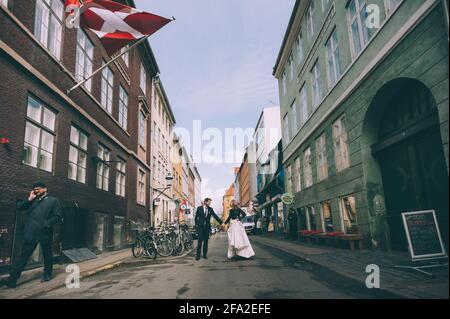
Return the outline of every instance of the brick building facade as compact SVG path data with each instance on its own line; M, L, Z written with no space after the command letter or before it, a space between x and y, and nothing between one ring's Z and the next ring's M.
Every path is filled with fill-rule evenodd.
M15 0L6 2L7 7L0 6L0 106L2 113L0 120L0 136L9 139L9 144L0 146L0 187L2 194L0 201L0 267L10 265L21 245L25 213L15 211L15 201L27 198L32 184L37 181L44 181L48 186L50 194L59 198L63 206L64 222L55 232L54 251L57 256L65 249L87 247L95 251L101 251L122 248L129 240L128 221L148 222L150 214L150 183L151 143L150 133L151 118L151 80L160 71L147 41L114 63L106 70L94 76L90 85L82 86L68 95L67 90L74 85L79 77L80 70L91 72L110 59L96 37L88 32L66 28L63 19L63 0L53 0L48 3L41 1ZM134 7L133 0L120 1ZM35 260L40 261L37 252Z

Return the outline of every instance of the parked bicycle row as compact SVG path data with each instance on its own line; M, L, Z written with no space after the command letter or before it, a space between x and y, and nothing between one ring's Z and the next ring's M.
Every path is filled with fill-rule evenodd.
M148 258L156 259L158 255L162 257L177 256L181 256L186 250L192 249L194 240L188 225L175 223L173 224L161 224L158 228L150 227L144 227L141 231L136 230L135 235L135 239L132 245L132 253L135 258L145 257ZM130 222L136 225L136 223Z

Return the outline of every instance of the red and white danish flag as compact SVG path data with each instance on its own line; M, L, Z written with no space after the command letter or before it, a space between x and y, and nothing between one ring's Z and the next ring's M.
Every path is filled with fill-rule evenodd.
M80 9L80 27L90 30L96 34L99 38L107 52L111 56L125 46L134 41L153 34L172 20L130 7L111 0L86 0L81 4L79 0L67 0L65 6L78 6Z

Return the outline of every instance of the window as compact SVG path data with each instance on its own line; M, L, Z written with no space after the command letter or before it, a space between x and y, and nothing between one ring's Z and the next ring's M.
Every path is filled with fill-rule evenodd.
M294 70L293 57L292 52L289 57L288 63L289 63L290 79L293 80L294 78Z
M322 216L323 230L326 232L334 232L335 228L333 222L331 207L331 203L328 201L324 201L326 202L321 203Z
M97 174L96 187L105 191L109 191L109 178L110 168L109 164L110 158L110 151L101 145L99 143L98 148L98 153Z
M143 93L146 95L147 82L147 77L145 69L143 64L141 62L140 69L140 87Z
M286 170L286 189L288 193L292 192L292 166L288 166Z
M311 72L312 80L312 89L313 105L315 109L319 104L321 100L321 83L319 62L317 61L313 68Z
M353 233L358 233L358 228L356 208L356 204L355 197L353 196L347 196L342 198L341 199L341 204L342 220L345 232L350 234Z
M121 85L119 88L119 123L126 131L127 129L128 115L128 95Z
M125 197L126 189L126 162L121 159L118 159L118 161L116 165L116 195L123 197Z
M139 143L144 149L146 145L146 138L145 134L146 130L146 117L143 111L140 111L139 114Z
M93 63L94 47L92 43L88 38L86 34L80 29L78 30L77 39L76 61L75 76L77 81L81 81L90 76L93 71ZM92 79L90 79L83 84L90 92L92 88Z
M52 172L53 164L54 142L55 136L55 126L56 114L32 97L29 97L28 100L26 121L24 147L23 158L22 163L48 172Z
M307 18L308 36L309 40L312 40L315 32L314 27L314 2L316 1L311 1L311 3L308 9L307 14Z
M338 172L343 170L349 167L350 165L348 149L347 138L347 134L345 124L345 116L343 116L339 119L333 123L333 131L334 149L335 155L336 169Z
M318 180L321 181L327 178L328 176L327 158L326 145L326 136L324 132L316 141L316 150L317 168L317 172Z
M297 112L297 105L295 100L291 105L290 109L291 123L291 136L294 137L298 131L298 126L297 119L298 121Z
M296 192L300 192L301 190L301 168L300 157L299 157L295 160L295 164L296 180Z
M74 126L71 126L70 141L69 157L68 172L68 178L72 180L77 181L81 183L86 183L87 154L87 149L88 139L87 135L82 132Z
M138 170L137 195L137 203L142 205L146 205L146 179L146 174L144 170L140 168Z
M352 39L353 57L355 58L365 47L373 34L373 31L366 26L367 13L366 10L366 0L351 0L347 8L348 12L349 22Z
M302 118L301 123L302 127L307 121L309 117L308 106L307 93L306 88L306 84L305 84L300 91L300 103Z
M303 62L304 58L304 46L303 42L302 33L300 32L298 37L297 40L297 47L298 53L297 51L298 57L298 62L301 63Z
M325 13L326 8L327 9L330 2L330 0L324 0L320 1L322 2L322 9Z
M304 177L305 187L307 188L313 185L312 168L311 148L310 147L305 150L303 155Z
M338 41L337 35L337 31L334 30L326 45L327 49L327 58L328 66L327 70L328 80L328 85L330 89L331 89L341 76L340 59Z
M121 49L121 53L125 53L122 55L122 59L127 67L129 67L129 48L130 47L126 46Z
M317 221L316 217L315 208L312 206L308 206L304 209L306 210L306 215L308 226L308 230L317 231Z
M61 0L37 0L36 5L35 28L34 33L36 37L50 52L53 55L59 60L61 56L62 29L64 13L64 6Z
M112 70L108 67L107 67L102 70L101 92L101 102L102 106L106 109L109 114L112 114L113 89L113 84L114 78ZM105 62L102 63L105 64Z
M385 3L387 16L391 15L395 10L401 3L404 0L385 0Z
M290 138L289 119L289 114L287 113L284 117L283 121L285 136L286 143L288 143L290 142Z
M283 96L286 92L286 73L284 70L281 78L281 93Z
M152 169L153 175L152 173L153 178L151 179L155 180L157 176L156 175L156 158L157 157L153 156Z

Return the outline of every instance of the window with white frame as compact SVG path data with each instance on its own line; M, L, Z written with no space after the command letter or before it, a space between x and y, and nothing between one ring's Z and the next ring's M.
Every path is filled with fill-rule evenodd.
M385 0L385 4L387 16L390 16L395 10L403 1L404 0Z
M302 63L304 61L305 55L304 50L304 46L302 34L300 31L298 38L297 39L297 49L298 63Z
M77 81L81 81L88 77L92 74L93 70L93 63L94 47L92 43L88 38L85 32L78 28L77 38L76 61L75 76ZM84 83L85 88L91 91L92 87L92 79L90 79Z
M295 165L296 181L296 192L300 192L301 190L301 166L300 157L297 157L295 161Z
M314 2L316 1L311 1L310 5L307 11L307 23L308 35L308 39L311 41L313 39L315 31L314 26Z
M309 147L304 151L303 156L303 167L304 177L305 187L307 188L313 185L312 166L311 147Z
M129 46L126 46L122 48L120 52L123 53L122 57L121 57L127 67L129 67L129 62L130 58L129 53Z
M64 14L64 3L60 0L37 0L36 4L35 27L34 34L36 37L50 52L54 56L59 60L61 57L61 52L62 34Z
M312 86L311 87L312 91L313 107L315 108L320 104L321 100L321 85L320 68L318 60L311 71Z
M300 103L302 118L301 123L302 127L307 121L309 117L308 104L307 91L306 87L306 83L305 83L300 91Z
M157 175L155 174L157 173L156 166L156 158L157 157L153 156L152 169L152 180L156 180Z
M336 28L331 35L326 45L327 49L327 69L328 85L330 89L336 84L341 75L340 59L339 48L337 33Z
M326 201L321 203L322 222L323 224L323 231L328 232L334 232L335 230L335 225L334 227L332 212L331 207L331 203L330 201Z
M128 115L128 94L122 86L120 86L119 89L119 123L126 131L127 129Z
M146 174L144 170L140 168L138 169L137 188L137 203L143 205L147 204L146 203Z
M290 112L291 120L290 118L291 128L291 136L294 137L298 131L299 128L297 120L298 120L297 113L297 104L295 100L294 101L290 107Z
M327 155L326 146L326 136L324 132L316 141L316 153L317 173L318 181L322 181L328 177Z
M146 95L147 83L147 76L146 71L143 64L141 62L140 67L140 87L143 93Z
M123 197L125 197L126 191L126 162L123 160L119 158L117 163L116 164L116 195Z
M366 10L366 0L351 0L347 8L348 12L349 24L351 33L352 41L353 59L365 48L368 43L374 32L369 28L367 27L366 22L368 14Z
M86 183L87 156L87 149L88 139L87 135L77 128L71 125L70 140L69 158L68 171L68 178L72 180L77 181L81 183Z
M139 113L139 135L138 137L139 143L144 149L146 145L146 117L145 113L141 110Z
M56 114L37 100L28 96L28 100L25 131L24 148L22 163L51 173L53 169L53 161L55 133L55 128Z
M348 146L347 133L345 123L345 116L343 116L333 123L333 137L336 169L338 172L343 170L349 167L350 165Z
M96 182L96 187L105 191L109 191L109 180L110 168L109 164L110 160L110 151L105 147L99 144L98 147L98 151L97 155L98 159L96 173L97 177Z
M114 78L112 70L108 67L107 67L102 70L101 91L101 103L102 105L106 110L109 114L112 114L113 91L113 84ZM105 62L103 62L104 66Z
M290 128L289 117L289 113L288 113L284 116L283 121L283 127L284 125L283 131L284 129L286 143L289 143L290 141Z

